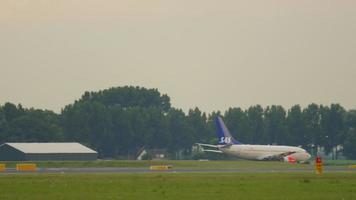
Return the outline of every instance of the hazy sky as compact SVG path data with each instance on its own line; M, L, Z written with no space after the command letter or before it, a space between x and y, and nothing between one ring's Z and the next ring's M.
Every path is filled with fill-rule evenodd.
M188 0L0 0L0 105L6 102L21 103L25 106L52 110L59 112L61 108L79 98L86 90L95 91L115 86L133 85L154 88L169 95L173 106L185 110L197 106L204 111L223 110L237 106L244 108L257 104L266 105L279 104L287 108L295 104L306 105L313 102L322 104L339 103L350 110L356 108L356 1L350 0Z

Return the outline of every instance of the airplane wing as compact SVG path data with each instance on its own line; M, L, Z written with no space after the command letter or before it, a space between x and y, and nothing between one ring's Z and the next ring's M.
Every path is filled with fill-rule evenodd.
M281 160L285 157L292 154L297 153L294 151L288 151L290 152L286 152L275 154L265 155L258 158L258 160Z

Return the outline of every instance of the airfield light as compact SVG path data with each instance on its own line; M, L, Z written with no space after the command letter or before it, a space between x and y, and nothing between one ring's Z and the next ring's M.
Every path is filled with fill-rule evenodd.
M321 157L319 156L317 156L315 160L316 174L322 174L323 170L323 166Z

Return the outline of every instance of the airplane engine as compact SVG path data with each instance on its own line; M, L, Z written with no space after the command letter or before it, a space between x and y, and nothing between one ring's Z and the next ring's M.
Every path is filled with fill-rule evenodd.
M297 159L296 161L296 158L290 155L289 156L285 156L284 158L284 162L292 163L296 163Z

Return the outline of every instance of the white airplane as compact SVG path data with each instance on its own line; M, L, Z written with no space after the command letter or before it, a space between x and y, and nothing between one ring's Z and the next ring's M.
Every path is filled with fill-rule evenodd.
M218 140L218 144L216 145L197 143L202 149L205 152L223 153L234 156L244 159L253 160L274 160L290 162L292 163L297 162L305 162L311 157L309 153L305 150L299 147L291 146L267 145L257 145L243 144L233 138L224 123L221 117L217 117L216 120L217 132ZM211 149L205 149L209 147Z

